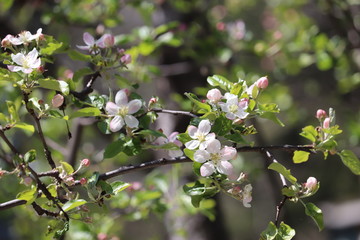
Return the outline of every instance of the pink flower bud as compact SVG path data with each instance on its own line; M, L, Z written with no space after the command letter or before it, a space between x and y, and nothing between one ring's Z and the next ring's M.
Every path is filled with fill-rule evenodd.
M15 37L9 34L3 39L2 38L1 45L3 48L8 48L12 46L11 39L12 39Z
M123 55L125 53L125 49L118 49L117 52L118 50L118 54Z
M268 84L268 78L266 77L262 77L256 81L256 85L259 89L263 89L267 88Z
M65 70L63 74L66 79L72 79L74 74L74 72L72 70L68 69L66 70Z
M90 166L90 160L86 158L81 161L81 165L82 165L86 167Z
M110 34L104 34L98 41L98 43L99 47L104 48L106 48L114 46L114 36Z
M81 178L80 180L80 184L83 185L85 185L87 183L87 179L85 178Z
M327 115L326 111L322 109L318 109L316 113L316 118L321 119L328 117L327 116Z
M64 101L64 97L60 94L57 94L53 97L52 102L53 107L58 108L63 105Z
M131 55L127 54L123 54L125 55L121 57L120 60L122 63L126 65L127 64L131 63L132 60Z
M330 126L330 118L328 117L326 118L325 119L323 123L323 128L329 128Z
M28 176L27 176L23 179L23 183L27 186L30 186L32 183L32 178Z
M207 94L207 98L212 102L216 102L215 103L221 100L222 96L223 97L220 91L221 90L219 90L215 88L216 89L213 89L209 90Z
M5 171L0 169L0 179L5 173Z
M317 179L313 177L309 177L307 180L307 181L304 185L304 187L310 190L314 190L317 186Z
M220 31L224 31L225 29L225 23L223 22L218 22L216 25L217 30Z
M149 105L157 103L157 99L154 97L152 97L149 101Z
M105 233L99 233L97 236L97 240L106 240L107 238L107 234Z

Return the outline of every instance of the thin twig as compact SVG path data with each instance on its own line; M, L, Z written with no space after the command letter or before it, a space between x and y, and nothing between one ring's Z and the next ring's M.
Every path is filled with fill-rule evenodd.
M44 148L45 156L48 162L52 169L56 168L56 166L54 161L52 158L51 152L48 147L47 143L44 136L40 122L40 120L33 109L29 108L28 104L29 102L29 94L25 92L23 92L23 95L26 109L33 118L35 122L40 139Z
M89 94L94 91L92 87L95 81L98 77L101 77L101 75L99 71L96 71L96 72L90 75L90 79L84 88L84 89L79 92L74 91L70 91L71 94L77 98L81 100L84 100L87 96Z
M189 116L194 118L198 117L197 115L190 112L184 111L169 110L163 109L154 108L154 109L149 110L157 113L164 113L176 115L182 115Z

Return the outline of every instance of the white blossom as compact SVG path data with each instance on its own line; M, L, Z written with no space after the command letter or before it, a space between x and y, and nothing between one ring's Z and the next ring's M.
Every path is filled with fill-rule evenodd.
M190 125L187 130L187 131L189 135L193 140L190 141L185 143L185 147L191 150L197 149L197 148L201 149L205 149L209 141L215 139L215 135L214 133L210 133L211 127L210 121L208 120L202 120L199 124L199 126L197 127Z
M13 72L16 72L21 71L27 74L31 73L35 68L36 70L39 66L40 68L41 61L39 57L38 59L38 52L35 47L34 49L27 54L19 53L15 54L11 54L11 58L13 62L17 64L19 66L13 65L8 65L8 69Z
M239 100L238 96L234 95L235 94L226 93L224 97L225 97L226 101L225 103L218 103L221 107L222 111L226 113L226 117L231 120L240 119L245 119L249 113L246 112L248 105L247 101L239 101Z

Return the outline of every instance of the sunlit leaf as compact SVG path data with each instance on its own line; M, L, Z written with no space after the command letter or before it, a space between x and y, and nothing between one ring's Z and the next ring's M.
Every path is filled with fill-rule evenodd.
M274 162L270 164L268 168L269 169L273 170L281 174L289 181L293 184L294 184L298 181L297 180L293 175L292 176L290 170L286 169L283 165L277 162Z
M308 161L309 156L310 154L309 152L301 151L295 151L293 157L293 162L296 163L302 163Z
M21 192L17 194L16 198L20 200L24 200L27 201L27 205L32 203L33 202L34 202L37 197L37 188L35 187L31 188L33 189L29 189Z
M323 215L321 209L320 209L315 205L312 203L307 203L303 206L305 206L305 211L306 215L310 216L315 222L317 225L320 231L324 228Z
M360 162L358 158L352 151L348 150L343 150L338 154L341 158L341 159L345 166L347 166L354 174L359 175L360 175Z
M79 199L75 200L71 200L65 203L62 207L62 209L66 212L71 210L79 206L83 205L87 203L87 201L82 199Z

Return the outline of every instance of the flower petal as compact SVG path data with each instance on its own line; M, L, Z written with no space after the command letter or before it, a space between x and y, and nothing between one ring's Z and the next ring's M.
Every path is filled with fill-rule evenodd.
M233 172L233 167L231 163L227 161L220 161L218 162L216 167L219 172L226 175L231 175Z
M196 140L192 140L190 141L185 143L185 147L191 150L193 150L197 148L199 146L200 142L201 141Z
M83 35L83 41L84 41L86 45L90 46L94 45L95 41L93 36L87 32L86 31Z
M120 106L125 105L129 104L128 103L128 99L127 94L125 89L121 89L123 90L120 90L116 93L115 100L116 105Z
M21 65L23 64L25 57L25 55L21 53L16 53L18 54L11 54L11 58L16 64Z
M183 156L183 154L182 150L169 150L168 153L171 158L175 158L178 157Z
M235 148L226 146L222 149L221 149L220 153L222 157L221 161L222 160L227 161L232 159L236 156L237 152Z
M199 124L198 128L200 132L204 134L205 135L209 133L211 129L210 121L208 120L202 120Z
M196 134L198 130L198 128L192 125L190 125L189 127L188 125L187 131L190 137L194 139L196 139Z
M202 163L210 159L210 154L205 150L197 150L194 154L194 160L197 162Z
M125 123L123 118L120 116L115 116L111 121L109 127L110 125L110 129L112 132L116 132L118 131L123 127Z
M133 100L131 100L128 104L128 113L131 114L135 113L140 110L140 109L142 105L142 104L141 100L137 99Z
M119 108L116 104L112 102L108 102L106 105L106 112L110 115L116 115L118 114Z
M127 115L124 117L126 125L131 128L135 128L138 127L139 123L139 122L134 116L130 115Z
M28 62L33 63L31 62L35 62L38 56L38 50L37 52L36 48L32 48L34 49L28 53L26 57L27 57Z
M219 140L215 139L213 139L209 141L208 140L206 150L210 153L219 153L221 148L221 144Z
M201 176L206 177L207 177L213 174L215 170L215 168L212 162L207 162L203 164L200 168L200 172Z
M15 72L21 71L23 68L19 66L9 65L7 66L10 71Z

